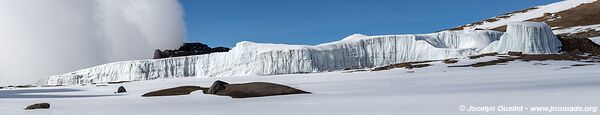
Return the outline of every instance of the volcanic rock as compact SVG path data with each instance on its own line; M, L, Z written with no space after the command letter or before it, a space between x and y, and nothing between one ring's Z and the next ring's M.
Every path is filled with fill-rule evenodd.
M210 94L211 94L223 96L229 96L233 98L246 98L255 97L272 96L279 95L300 94L306 94L311 93L305 91L294 88L287 86L278 84L263 82L256 82L237 84L229 84L225 82L221 81L215 81L211 87L206 91L203 93Z
M48 109L50 108L50 104L48 103L38 103L36 104L30 105L25 108L25 110L40 109Z

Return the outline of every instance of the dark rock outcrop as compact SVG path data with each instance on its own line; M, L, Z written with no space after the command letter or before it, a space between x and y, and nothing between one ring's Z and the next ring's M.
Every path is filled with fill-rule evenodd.
M408 69L421 68L431 66L431 64L422 64L425 63L434 62L432 61L417 61L415 62L408 62L392 64L380 67L375 67L377 68L372 69L372 71L377 71L388 70L396 68L403 68Z
M522 54L524 53L520 52L509 51L507 54L511 56L519 56L524 55Z
M118 88L117 92L114 93L123 93L127 92L125 88L122 86L118 87Z
M586 38L590 37L594 37L594 35L570 34L572 35L566 34L562 34L564 35L558 35L559 40L562 42L561 52L575 54L587 53L595 55L600 55L600 46L589 39ZM596 33L594 32L589 32L592 33ZM600 32L597 33L600 34ZM585 34L587 33L582 33Z
M233 98L246 98L255 97L272 96L279 95L300 94L304 94L311 93L284 85L262 82L257 82L237 84L230 84L226 82L220 81L215 81L212 86L208 88L196 86L184 86L172 88L164 89L147 93L141 96L143 97L164 96L189 95L192 92L199 90L202 90L204 94L210 94L222 96L229 96Z
M205 92L208 94L216 94L216 93L221 91L225 89L225 85L228 85L228 83L218 80L216 81L212 84L212 86Z
M263 82L257 82L237 84L229 84L225 82L221 81L215 81L212 86L207 90L203 93L224 96L229 96L233 98L248 98L255 97L272 96L279 95L300 94L306 94L311 93L305 91L294 88L287 86L278 84Z
M117 84L131 82L129 81L110 81L106 83L110 84Z
M544 13L543 16L535 18L524 20L526 21L539 22L545 22L550 26L557 29L565 28L569 27L582 26L589 25L600 24L600 12L596 12L600 10L600 1L594 1L596 2L587 3L562 11L554 13ZM462 30L468 27L472 27L475 25L480 25L485 23L494 22L503 19L509 18L515 14L527 12L531 10L538 9L538 7L533 7L521 10L510 13L508 13L488 19L457 27L449 29L447 30ZM485 29L489 29L503 32L507 30L507 26L505 25L494 28L483 28Z
M458 62L458 60L456 59L446 59L442 61L444 64L453 64Z
M590 57L580 56L577 54L564 53L560 54L523 54L519 52L513 52L517 54L514 54L506 57L502 57L498 59L489 61L479 62L473 64L463 65L459 65L447 66L450 67L483 67L497 65L506 65L507 62L518 60L526 62L533 61L537 61L558 60L565 60L576 61L580 61L584 59L590 59L595 57Z
M192 92L199 90L207 90L207 88L195 86L181 86L179 87L164 89L147 93L141 96L144 97L162 96L170 96L183 95L187 95L191 93Z
M50 104L48 103L38 103L36 104L30 105L25 108L25 110L42 109L48 109L50 108Z
M205 44L199 43L184 43L180 48L172 50L166 50L162 51L158 49L155 50L154 55L154 59L166 58L171 57L177 57L184 56L197 55L208 54L216 52L226 52L230 50L229 48L223 47L218 47L212 48Z
M495 56L499 54L497 52L493 52L491 53L486 53L472 56L468 56L469 59L476 59L487 56Z

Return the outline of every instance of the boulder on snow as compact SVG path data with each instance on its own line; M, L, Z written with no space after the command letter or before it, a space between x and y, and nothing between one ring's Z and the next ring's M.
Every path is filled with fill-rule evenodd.
M522 56L523 54L524 53L520 52L509 51L507 54L511 56Z
M118 88L117 92L114 93L123 93L127 92L125 88L122 86L118 87Z
M372 69L372 71L377 71L388 70L396 68L403 68L408 69L421 68L431 66L431 64L427 64L425 63L433 62L431 61L418 61L414 62L407 62L392 64L380 67L375 67L377 68ZM424 62L425 64L423 64Z
M489 53L485 53L477 55L469 56L467 57L470 59L476 59L487 56L495 56L499 54L496 52L491 52Z
M561 51L567 53L580 54L589 53L595 55L600 55L600 45L596 44L591 40L587 38L595 36L600 36L600 31L588 31L588 32L573 34L567 34L559 35L558 37L564 46L561 49ZM598 35L588 35L591 34L594 33Z
M37 104L30 105L25 108L25 110L42 109L48 109L50 108L50 104L48 103L35 103Z
M181 86L179 87L164 89L147 93L141 96L144 97L162 96L170 96L183 95L187 95L194 91L201 90L207 90L207 88L196 86Z
M228 84L227 82L223 82L223 81L218 80L214 82L213 82L212 86L206 91L204 91L208 94L216 94L216 93L221 91L225 89L225 85L229 85Z
M458 62L458 60L456 59L446 59L442 61L443 63L448 64L453 64Z
M203 92L207 94L212 94L222 96L229 96L233 98L248 98L255 97L272 96L279 95L300 94L306 94L311 93L305 91L294 88L287 86L278 84L263 82L256 82L237 84L231 84L221 81L215 81L211 87L206 91Z

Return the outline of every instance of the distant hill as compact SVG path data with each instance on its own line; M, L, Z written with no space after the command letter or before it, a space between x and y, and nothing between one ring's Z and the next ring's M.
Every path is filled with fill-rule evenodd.
M486 29L499 31L503 32L506 31L507 24L514 22L530 21L537 22L544 22L551 26L553 33L559 36L564 45L563 50L580 53L589 53L600 54L600 46L599 46L587 38L598 38L600 35L600 1L596 0L567 0L558 2L529 8L504 14L480 21L452 28L447 30L465 30Z

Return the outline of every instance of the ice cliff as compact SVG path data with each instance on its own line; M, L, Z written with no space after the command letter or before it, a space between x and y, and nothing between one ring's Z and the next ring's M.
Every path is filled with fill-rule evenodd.
M101 83L115 81L131 81L181 77L212 77L258 75L266 75L331 71L352 68L366 68L410 61L435 60L451 58L459 58L478 54L483 51L502 51L513 50L537 53L552 53L558 51L553 47L561 45L554 42L556 38L550 37L552 33L546 25L534 23L520 23L509 26L509 31L505 34L496 31L482 30L445 31L428 34L418 34L371 36L357 34L349 36L339 41L312 46L300 45L271 44L247 42L240 42L228 52L151 60L140 60L109 63L61 75L49 76L37 82L41 85L59 85L80 84ZM491 42L494 46L489 45Z
M491 52L506 53L510 51L514 51L521 52L528 54L547 54L558 53L562 45L560 41L554 34L548 25L544 23L532 22L520 22L518 23L512 23L508 25L506 33L501 37L499 41L495 41L483 49L482 52Z

